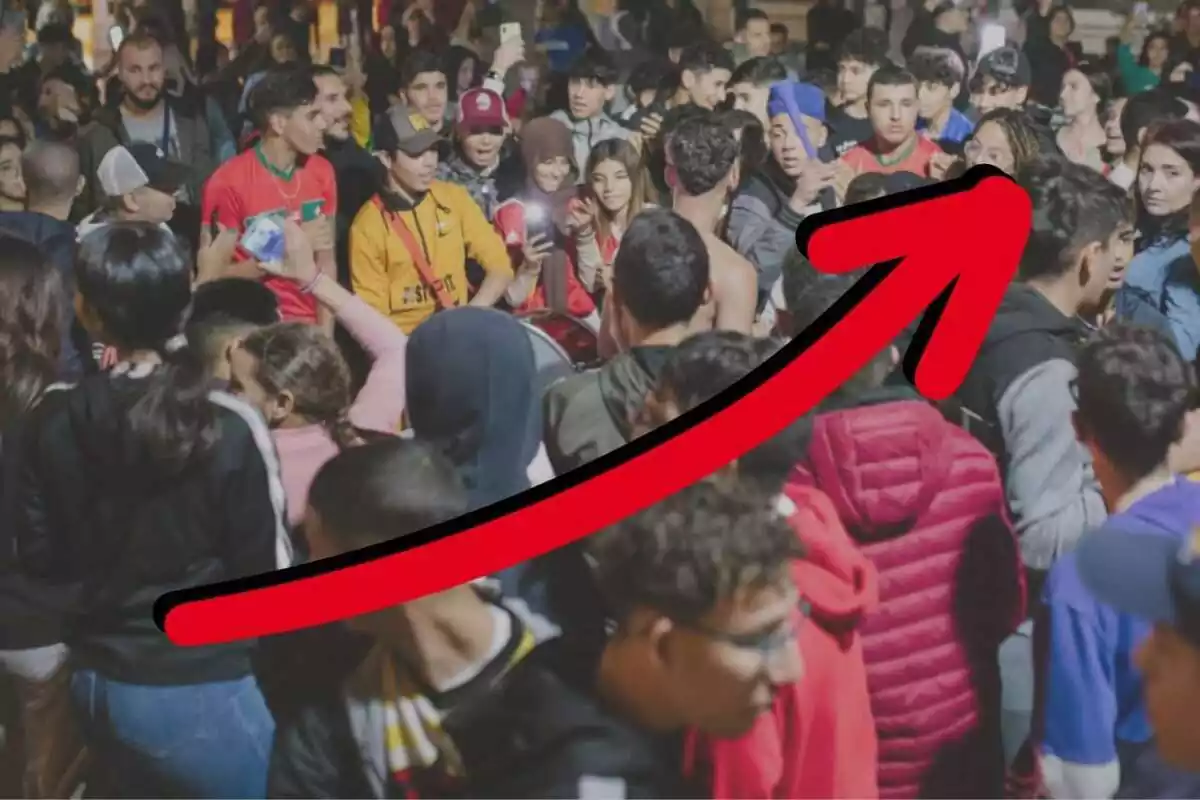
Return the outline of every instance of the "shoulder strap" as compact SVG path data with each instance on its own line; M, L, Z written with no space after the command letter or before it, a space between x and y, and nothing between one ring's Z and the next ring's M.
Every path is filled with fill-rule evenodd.
M372 200L378 210L409 253L422 280L434 293L440 310L456 307L457 302L446 289L443 283L437 280L427 260L424 250L416 240L414 236L399 214L388 212L380 198L377 194Z

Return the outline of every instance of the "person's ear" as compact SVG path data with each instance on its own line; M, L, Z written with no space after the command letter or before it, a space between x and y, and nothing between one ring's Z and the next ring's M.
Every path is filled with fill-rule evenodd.
M635 630L640 631L646 639L649 646L648 651L656 662L663 667L669 667L672 660L670 635L676 626L670 618L655 611L651 617L649 612L640 612L635 615L642 618L636 621L639 625Z
M954 99L958 97L961 91L961 83L956 82L950 87L949 96L951 100L951 104L953 104Z
M1081 250L1079 258L1079 272L1078 276L1079 286L1081 289L1089 285L1093 277L1094 268L1093 264L1100 254L1103 245L1098 242L1092 242L1087 245Z
M1027 102L1029 90L1029 87L1021 87L1016 90L1016 97L1019 104L1023 105Z
M128 213L135 213L139 211L140 207L136 200L136 193L128 193L121 197L122 208Z
M84 175L80 175L77 180L76 185L75 193L74 197L77 198L82 195L86 187L87 180Z
M811 144L817 149L824 147L828 140L829 133L829 129L826 125L822 124L817 135L812 138Z
M736 191L741 182L741 159L739 158L735 160L728 176L729 191Z
M615 98L616 90L616 85L611 85L606 87L604 92L605 102L611 102Z
M696 77L694 72L690 70L683 70L681 76L681 81L683 88L689 92L693 90L696 84Z
M383 166L386 170L390 172L392 167L392 160L389 154L384 151L375 151L374 156Z

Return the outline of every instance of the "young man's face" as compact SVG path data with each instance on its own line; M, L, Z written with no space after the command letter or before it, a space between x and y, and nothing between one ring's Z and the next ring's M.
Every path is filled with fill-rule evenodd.
M1195 719L1200 707L1200 650L1167 625L1157 624L1136 653L1136 664L1142 674L1146 710L1155 734L1155 744L1164 760L1173 767L1193 772L1200 771L1200 738L1195 733Z
M9 142L0 147L0 197L7 205L22 204L26 196L26 190L23 180L21 162L21 150L16 144Z
M753 19L748 21L743 34L743 42L750 57L764 57L771 54L771 37L769 21L761 19Z
M917 96L916 87L910 84L901 85L879 85L875 87L868 103L868 115L878 142L894 147L903 145L911 140L914 135L917 116Z
M1123 223L1117 230L1112 240L1111 248L1113 253L1113 267L1110 273L1107 288L1113 291L1118 290L1123 283L1126 271L1133 258L1135 250L1136 233L1132 223Z
M1028 87L1014 87L998 82L993 76L985 75L982 80L982 86L980 92L972 95L972 100L978 111L982 114L997 108L1007 108L1018 110L1024 107L1028 93Z
M803 665L795 630L803 621L798 607L799 595L785 566L782 576L766 585L744 588L691 624L671 619L665 626L653 625L651 629L666 627L666 631L656 642L648 635L646 645L652 648L655 666L662 671L662 683L670 692L669 702L681 722L718 738L736 738L750 729L758 717L770 711L777 691L802 679Z
M493 129L489 128L469 131L464 132L460 142L463 155L470 164L479 169L485 169L495 165L499 156L501 147L504 141L504 130L499 128Z
M316 104L323 116L325 127L325 135L338 141L346 141L350 135L349 125L352 111L345 84L341 78L335 75L322 75L315 78L317 93Z
M984 164L992 165L1010 175L1014 174L1016 168L1015 157L1005 131L995 121L989 120L978 127L964 147L964 154L968 167Z
M448 101L447 82L446 76L441 72L425 72L416 75L405 91L407 106L419 112L433 128L440 129L444 120Z
M865 99L870 79L878 67L855 60L844 60L839 62L837 76L837 87L843 103L847 105L852 105Z
M787 50L789 42L787 34L782 32L772 32L770 36L771 44L771 54L776 56L781 55Z
M769 131L769 143L772 155L784 174L791 178L798 178L810 160L808 153L792 119L785 113L771 117ZM810 144L815 148L819 148L824 144L827 137L827 131L821 121L802 115L802 122Z
M272 124L276 131L298 154L311 155L321 150L325 128L325 119L320 105L315 103L301 106L288 112L281 112L273 116Z
M144 47L128 46L121 51L118 67L118 78L127 98L140 107L149 109L154 107L162 96L165 80L164 56L161 48L154 43Z
M607 86L593 78L571 78L568 84L568 94L570 114L574 120L585 120L594 118L602 112L606 103L612 100L615 94L615 87Z
M137 221L158 224L166 224L172 220L176 207L176 200L175 193L153 188L149 186L145 186L134 191L129 196L132 202L128 207L136 217Z
M437 150L432 148L416 156L400 152L393 153L391 158L390 171L391 176L402 188L411 193L420 193L428 191L435 177L439 161Z
M929 81L919 83L918 94L919 115L925 119L934 119L947 111L951 106L955 97L958 93L958 86L947 86L943 84Z
M752 83L744 82L730 86L734 99L734 109L751 112L763 125L764 129L768 128L770 123L767 110L770 91L770 86L757 86Z
M696 105L711 110L715 109L725 98L727 86L732 74L728 69L716 68L705 72L699 73L684 69L682 76L683 85Z

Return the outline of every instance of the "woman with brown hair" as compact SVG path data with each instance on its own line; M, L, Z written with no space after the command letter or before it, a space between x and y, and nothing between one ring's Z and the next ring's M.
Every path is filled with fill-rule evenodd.
M584 173L584 200L573 207L572 216L578 255L578 274L585 288L594 295L606 292L611 279L611 270L622 236L630 221L645 205L645 176L639 152L626 140L611 139L599 142L590 153Z
M294 527L302 521L309 487L319 467L339 452L374 434L397 434L405 406L404 378L407 336L382 314L317 269L309 242L297 225L286 224L287 254L284 264L275 269L278 276L290 279L332 311L337 321L362 345L374 362L359 395L352 397L350 369L332 338L317 327L304 323L279 323L256 330L237 344L230 354L231 390L260 410L270 429L278 454L290 525Z

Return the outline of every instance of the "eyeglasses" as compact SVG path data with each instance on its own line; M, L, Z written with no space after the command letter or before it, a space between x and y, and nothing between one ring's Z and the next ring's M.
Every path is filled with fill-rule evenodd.
M798 615L790 615L787 621L776 629L765 633L745 634L733 634L723 631L719 631L699 623L675 621L680 625L713 640L727 644L739 649L756 652L766 661L794 642L799 631L800 620L811 615L811 604L802 597L797 605Z

